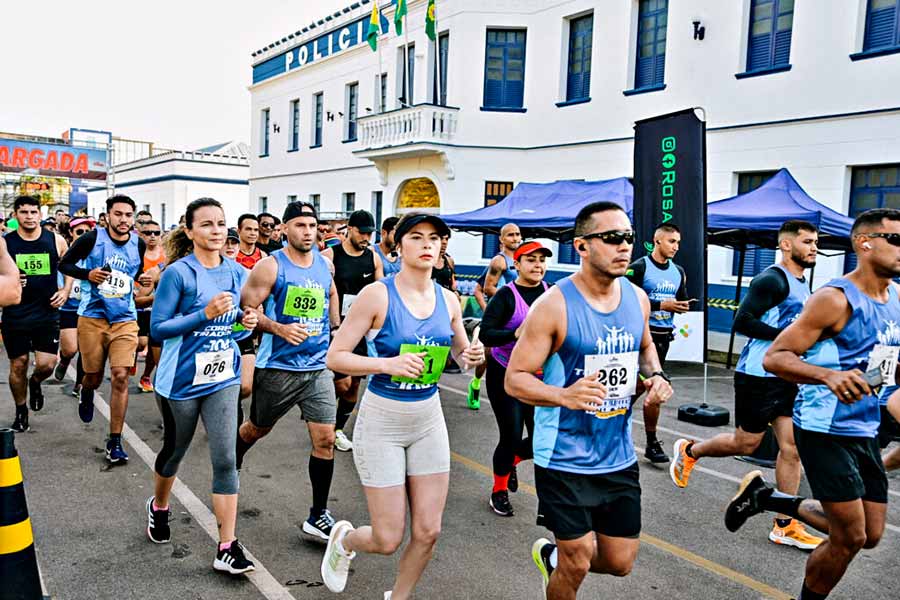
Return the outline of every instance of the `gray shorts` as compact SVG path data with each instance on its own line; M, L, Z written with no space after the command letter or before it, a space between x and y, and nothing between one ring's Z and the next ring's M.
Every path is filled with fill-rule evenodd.
M303 419L308 422L324 424L334 424L336 413L336 397L334 391L332 372L327 369L311 371L292 371L277 369L264 368L255 370L253 391L250 412L250 420L255 427L270 428L295 405L300 407Z

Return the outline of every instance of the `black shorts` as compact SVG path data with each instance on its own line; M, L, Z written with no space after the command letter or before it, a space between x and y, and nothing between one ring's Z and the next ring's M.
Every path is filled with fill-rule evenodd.
M78 317L77 311L65 311L61 310L59 313L59 326L60 330L71 329L77 329Z
M150 333L151 311L149 310L144 311L140 310L137 313L137 321L139 329L138 337L149 337Z
M560 540L574 540L592 532L612 537L637 538L641 530L641 491L638 465L636 463L619 471L601 475L584 475L534 466L537 494L539 502L537 524L547 528Z
M888 493L888 483L879 448L877 438L841 436L803 430L794 425L795 441L805 473L815 499L826 502L844 502L860 499L880 503L887 503Z
M672 331L663 331L651 330L651 335L653 343L656 349L660 364L664 368L667 355L669 350L670 344L674 339L674 335Z
M792 417L794 404L798 391L797 385L775 377L759 377L735 371L734 377L735 399L735 425L746 432L755 434L764 433L772 422L779 417Z
M32 352L39 352L56 355L58 351L59 345L59 323L56 319L49 323L45 322L31 325L16 324L16 327L6 322L0 323L0 333L9 359L13 359L27 355Z
M360 356L367 357L369 356L367 343L364 337L357 345L353 350L353 354ZM349 375L337 372L334 372L334 379L337 380L343 379L350 376Z
M878 437L879 447L882 449L886 448L892 441L900 441L900 425L890 413L885 405L880 405L881 420L878 432Z

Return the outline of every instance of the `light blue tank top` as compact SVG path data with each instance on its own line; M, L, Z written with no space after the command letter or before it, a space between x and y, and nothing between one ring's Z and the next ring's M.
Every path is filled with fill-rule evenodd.
M373 247L375 252L378 254L382 261L384 274L385 277L396 274L400 270L402 259L398 258L393 262L388 261L377 243Z
M60 311L71 312L77 312L81 302L81 289L84 283L82 280L74 279L70 293L65 303L60 309ZM63 273L58 273L58 286L61 290L65 283L65 279ZM84 268L84 260L79 260L75 265L81 268Z
M643 288L650 300L655 301L674 300L681 283L681 273L671 260L667 269L663 270L656 266L648 255L642 258L645 262L645 272L643 282ZM650 326L659 329L674 329L673 314L667 311L659 310L650 313Z
M809 289L805 280L798 279L781 265L777 264L767 268L781 270L786 277L789 285L789 294L779 305L771 308L763 314L760 320L773 328L784 329L797 318L810 295ZM763 340L750 338L740 354L735 370L744 374L760 377L771 377L775 376L763 369L763 358L772 344L772 340Z
M84 268L90 270L108 265L112 268L112 275L104 284L96 285L87 280L82 281L82 296L78 314L90 318L106 319L110 324L119 322L136 321L137 317L133 294L135 277L141 266L137 234L132 234L128 242L121 246L112 241L105 228L98 228L95 245L88 257L84 261Z

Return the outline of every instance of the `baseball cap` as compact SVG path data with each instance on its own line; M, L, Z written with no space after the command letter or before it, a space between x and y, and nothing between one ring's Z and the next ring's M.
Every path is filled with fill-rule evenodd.
M227 234L227 239L229 240L240 241L240 239L237 231L236 228L229 228Z
M72 219L69 223L70 230L82 225L87 225L92 228L95 226L95 222L92 218L88 217L79 217Z
M450 229L444 221L437 215L426 213L408 213L402 217L395 227L394 232L395 241L398 245L402 237L418 224L425 222L432 224L436 229L438 234L442 237L450 234Z
M348 226L355 227L362 233L371 233L375 231L375 220L370 212L363 210L355 210L350 216L348 222Z
M545 256L553 256L552 251L545 247L538 241L527 241L520 244L514 254L514 260L518 261L522 256L532 254L536 252L541 252L545 254Z

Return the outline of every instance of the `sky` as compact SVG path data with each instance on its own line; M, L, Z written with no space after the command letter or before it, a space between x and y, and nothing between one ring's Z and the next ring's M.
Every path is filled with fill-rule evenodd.
M347 5L353 0L158 0L150 2L99 0L52 0L17 2L3 0L0 40L0 131L54 137L71 127L111 131L118 137L154 142L162 147L189 150L231 140L250 142L250 101L251 53Z

